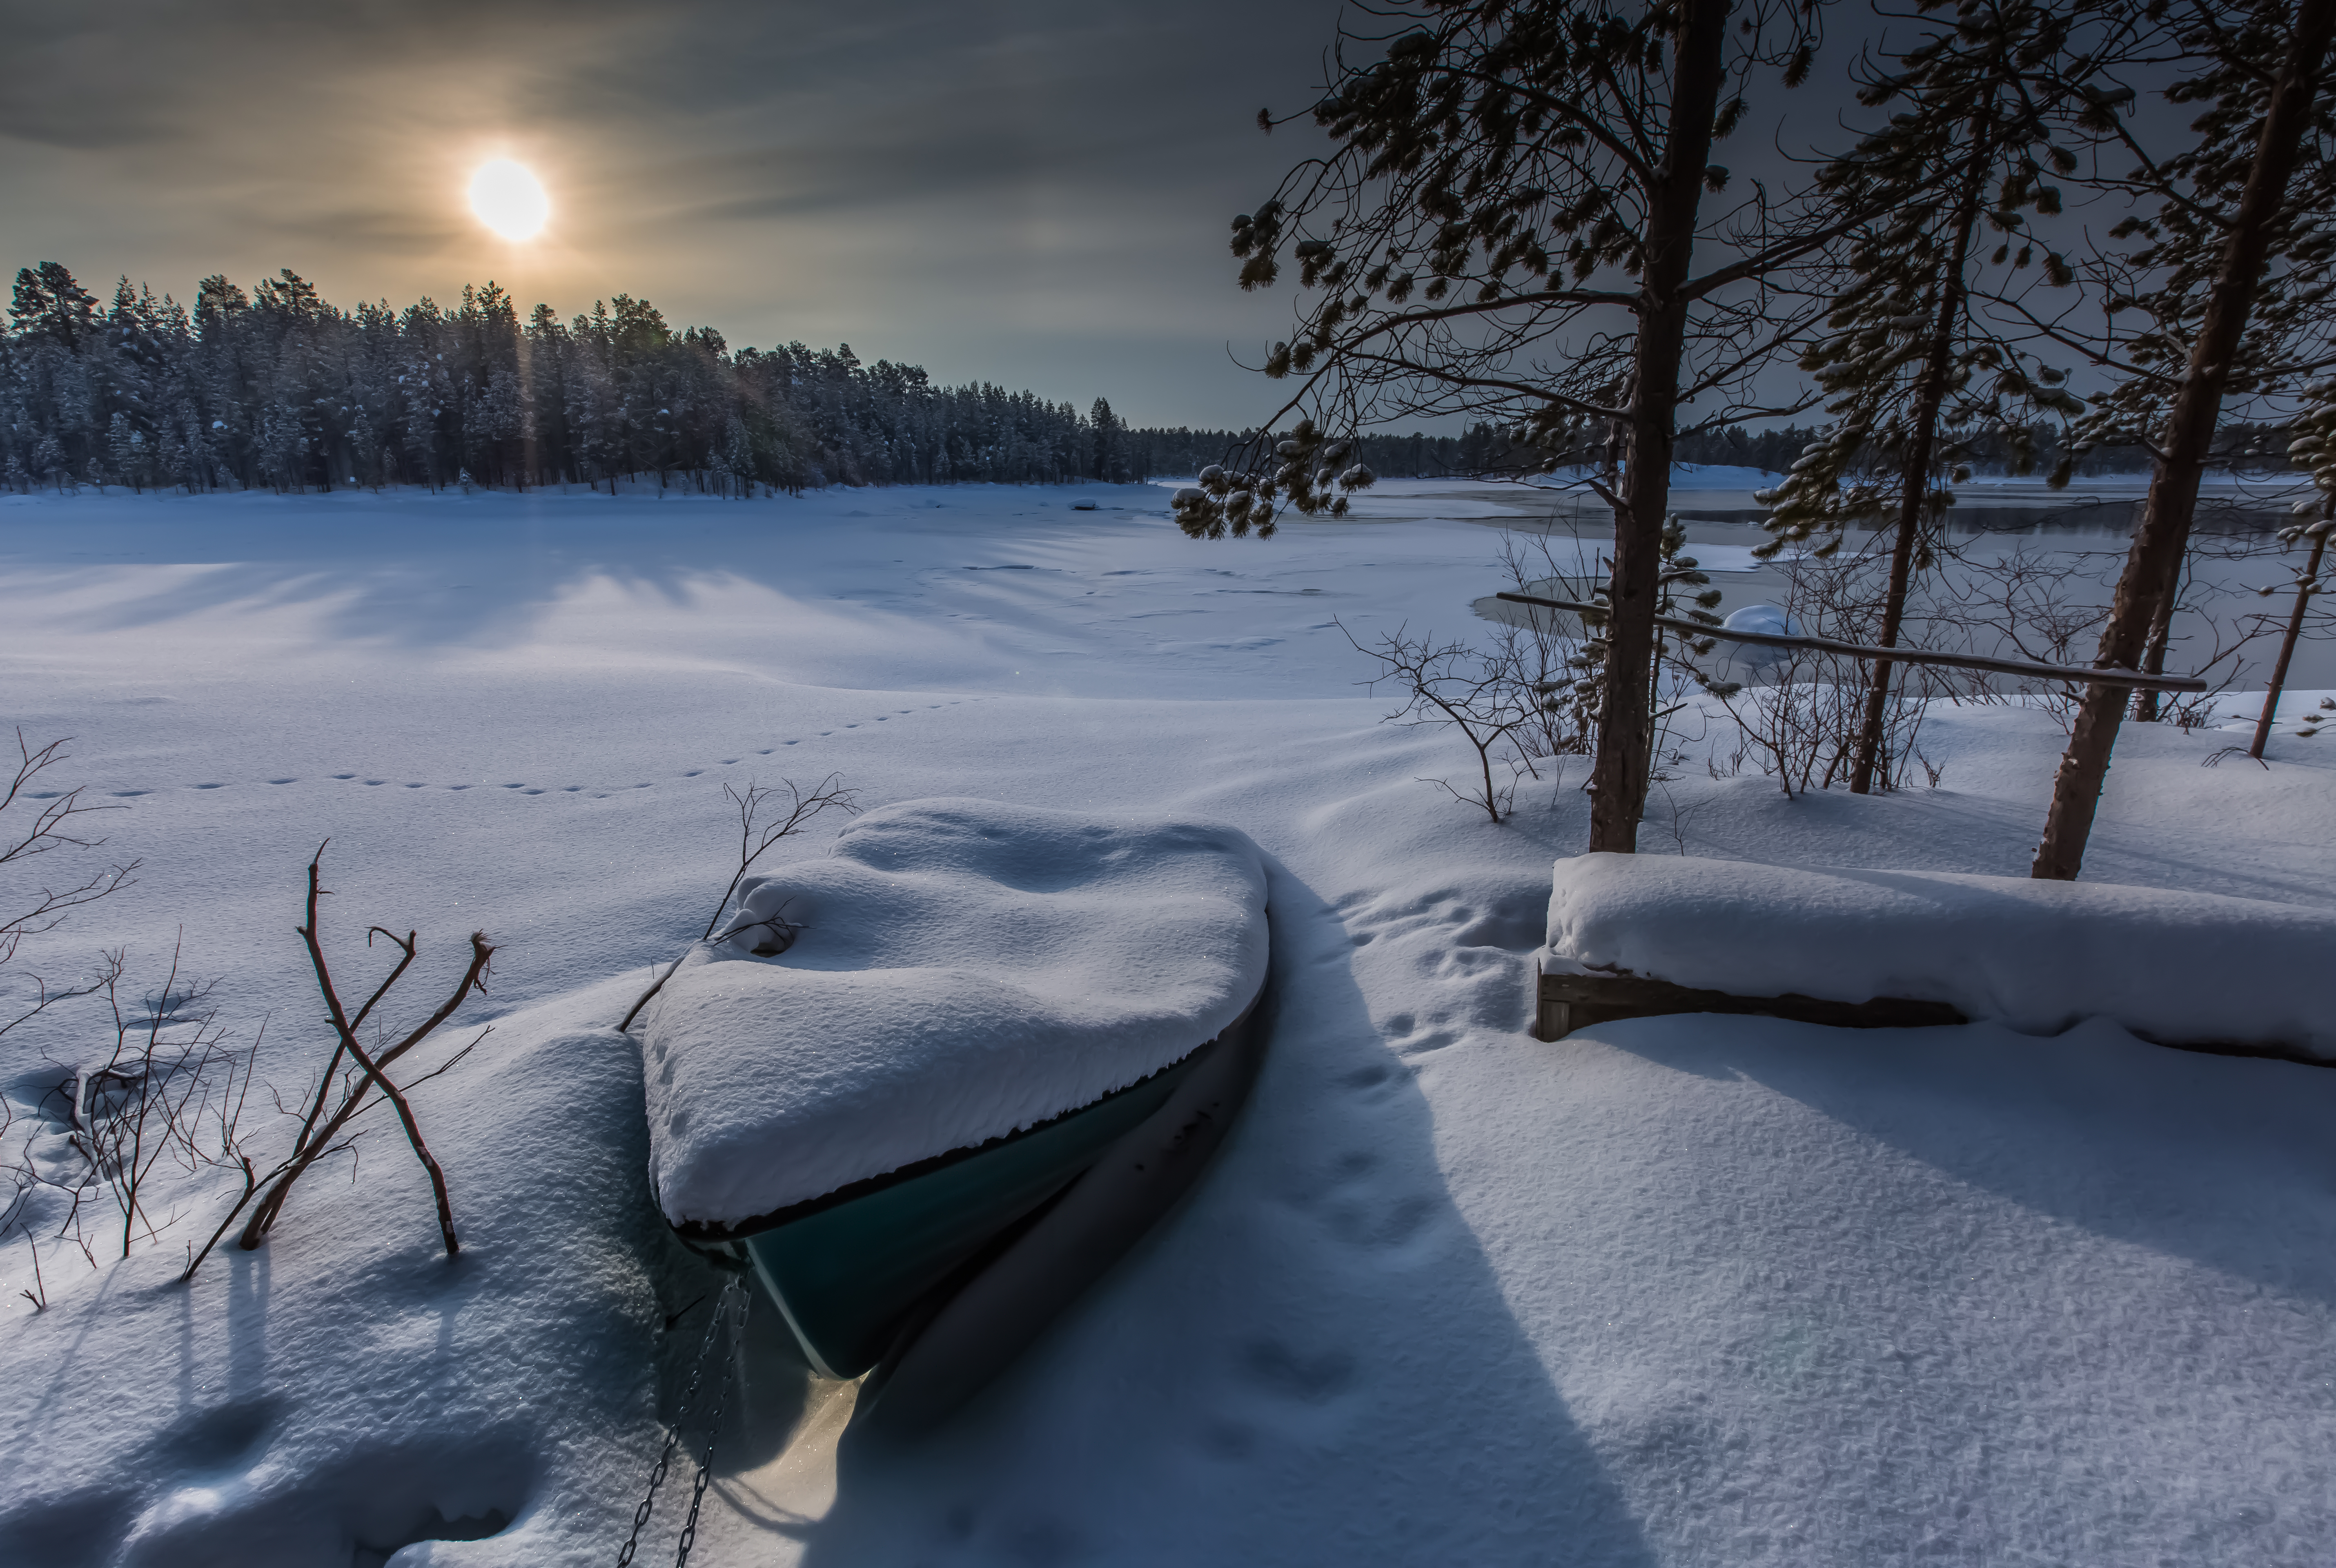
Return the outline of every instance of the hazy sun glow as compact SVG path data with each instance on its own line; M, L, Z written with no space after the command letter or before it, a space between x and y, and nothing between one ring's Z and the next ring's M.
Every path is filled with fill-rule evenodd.
M540 181L527 167L509 159L495 159L481 166L472 175L469 187L469 200L473 213L484 225L510 241L523 241L534 238L543 227L550 214L549 200Z

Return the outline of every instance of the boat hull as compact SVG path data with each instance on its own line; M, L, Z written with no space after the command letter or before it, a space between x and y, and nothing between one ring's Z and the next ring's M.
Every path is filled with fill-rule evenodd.
M1158 1111L1114 1144L1052 1203L1000 1242L981 1267L933 1307L928 1320L913 1326L869 1377L859 1396L853 1429L895 1438L910 1438L946 1419L1034 1342L1073 1300L1105 1275L1176 1206L1206 1168L1245 1101L1260 1067L1267 1033L1263 1021L1248 1015L1196 1058Z
M1222 1034L1157 1075L1033 1128L861 1183L722 1236L740 1254L780 1310L810 1365L823 1377L851 1379L902 1359L908 1346L942 1327L958 1298L1006 1258L1028 1253L1032 1236L1063 1231L1058 1216L1097 1164L1124 1165L1124 1151L1173 1141L1200 1102L1223 1120L1239 1103L1224 1092L1234 1082L1245 1093L1261 1032L1252 1027L1255 1004ZM1101 1258L1100 1274L1197 1174L1205 1155L1172 1164L1183 1176L1172 1191L1154 1181L1155 1200L1099 1212L1091 1194L1071 1208L1085 1254ZM1061 1285L1016 1292L1014 1316L1037 1319L1031 1337L1087 1281L1057 1266L1042 1271ZM993 1333L964 1349L990 1371L1012 1356ZM1228 1075L1228 1061L1249 1063Z

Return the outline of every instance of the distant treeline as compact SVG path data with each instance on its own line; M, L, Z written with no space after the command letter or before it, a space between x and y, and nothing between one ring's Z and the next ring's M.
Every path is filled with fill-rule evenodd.
M200 281L191 308L122 280L104 306L57 265L19 271L8 329L0 339L0 480L14 488L87 483L197 490L472 483L516 487L655 479L735 495L841 483L1056 482L1141 478L1146 447L1098 398L1088 412L988 384L935 386L922 368L800 345L732 351L713 329L674 330L651 303L619 295L566 322L540 304L524 317L499 287L465 287L458 306L364 304L344 312L288 269L247 292L219 275Z
M732 350L712 328L673 329L650 303L619 294L564 323L543 304L524 317L496 285L464 288L459 306L364 304L344 312L288 268L248 292L216 274L199 283L191 308L122 279L106 306L52 262L17 272L9 324L0 337L0 482L10 488L119 484L142 488L299 490L398 484L523 487L648 479L735 495L842 484L1120 482L1189 474L1224 457L1249 432L1128 428L1101 397L1085 412L986 383L936 386L922 368L802 345ZM1390 478L1494 473L1529 463L1503 431L1479 424L1457 436L1371 434L1360 439L1361 461ZM1682 436L1680 461L1785 470L1815 432L1732 428Z
M1513 443L1505 429L1479 422L1456 436L1364 434L1357 443L1361 460L1380 476L1427 478L1487 476L1533 472L1546 456L1539 450ZM1681 433L1675 443L1675 460L1686 463L1737 466L1783 473L1821 433L1816 428L1792 425L1758 430L1735 425ZM1145 430L1128 433L1155 474L1189 474L1221 460L1250 433L1226 431ZM1981 472L2005 472L2014 463L2012 442L1993 431L1971 433L1965 440L1972 464ZM2146 454L2137 448L2098 448L2078 465L2079 474L2134 471L2147 467ZM2059 431L2040 424L2027 433L2036 472L2048 472L2059 456ZM2232 427L2244 433L2253 427Z

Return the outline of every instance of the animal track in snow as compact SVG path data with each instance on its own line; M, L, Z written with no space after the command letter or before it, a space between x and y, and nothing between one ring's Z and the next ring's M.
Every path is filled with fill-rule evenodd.
M873 723L887 723L893 717L910 716L920 711L933 712L982 698L954 698L875 716L868 719L844 722L837 727L818 732L818 738L831 737L844 730L859 729ZM589 794L595 799L607 799L609 792L599 791L586 785L537 786L521 782L505 782L498 787L530 796L550 793ZM413 790L438 787L458 793L482 786L473 783L457 783L433 786L430 781L403 781L403 787ZM382 787L392 782L384 778L365 778L354 772L338 772L328 776L336 782L360 782L367 787ZM772 756L784 748L802 745L805 736L780 737L773 746L754 749L753 755ZM264 782L273 785L291 785L303 782L298 774L268 777ZM131 799L155 793L142 788L111 792L113 798ZM209 790L229 787L231 781L209 781L185 787ZM679 778L703 777L715 765L683 771ZM743 755L718 759L718 766L736 765L746 759ZM638 790L655 787L647 781L615 787Z
M1253 1384L1284 1398L1306 1404L1322 1404L1337 1397L1353 1383L1358 1367L1354 1356L1333 1349L1310 1355L1294 1349L1276 1339L1264 1339L1251 1342L1242 1351L1243 1368Z

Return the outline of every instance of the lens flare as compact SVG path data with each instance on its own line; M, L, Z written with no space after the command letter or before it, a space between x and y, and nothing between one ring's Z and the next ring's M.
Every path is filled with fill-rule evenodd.
M482 223L506 239L516 242L532 239L542 229L550 214L550 202L540 182L528 168L509 159L496 159L482 165L472 174L468 191L472 209Z

